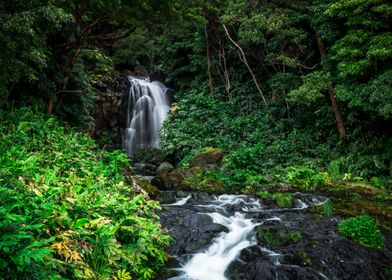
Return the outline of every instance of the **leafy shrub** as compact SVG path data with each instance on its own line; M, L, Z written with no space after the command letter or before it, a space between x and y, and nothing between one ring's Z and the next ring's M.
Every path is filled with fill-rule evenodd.
M267 181L265 177L261 175L254 171L238 169L227 171L228 170L223 171L213 172L209 175L216 180L222 183L225 189L230 191L231 190L239 190L243 189L247 187L253 189L257 189L257 187L262 185L266 183Z
M107 152L99 150L90 137L61 126L55 119L32 113L27 107L10 113L0 112L0 120L2 124L0 128L0 199L2 203L0 207L0 274L15 280L20 274L29 279L62 278L95 279L105 279L129 272L133 279L151 279L154 275L154 271L164 264L166 255L163 249L169 242L169 237L164 235L154 210L158 208L158 204L136 193L126 182L122 174L127 165L128 159L121 151Z
M291 208L293 203L293 198L291 193L275 193L273 196L273 197L275 201L278 206L278 207L283 208Z
M327 183L328 179L328 173L318 173L310 168L304 167L300 167L302 166L296 167L292 166L285 169L285 179L287 182L295 184L298 188L306 190L314 190L319 187Z
M379 248L383 247L384 243L384 238L380 231L377 227L373 219L366 215L349 218L340 222L338 228L339 233L343 235L352 239L362 245L373 248Z
M227 156L224 159L226 166L233 169L243 169L256 170L254 171L260 170L260 160L261 162L264 150L264 145L259 143L253 146L233 151Z

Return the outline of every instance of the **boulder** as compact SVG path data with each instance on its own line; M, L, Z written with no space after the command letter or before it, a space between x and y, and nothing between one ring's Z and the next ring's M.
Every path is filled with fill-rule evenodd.
M164 163L161 163L157 169L157 172L158 176L162 174L163 174L173 171L175 169L174 166L167 162L162 162Z
M199 166L200 167L204 167L214 165L216 166L220 164L223 158L224 154L224 153L221 149L215 148L210 147L205 149L201 152L196 155L191 159L189 163L191 167L195 167Z
M157 175L157 179L159 183L158 185L157 183L157 187L162 189L165 190L185 190L190 189L185 185L184 181L185 177L184 176L181 172L174 170L173 171L165 173L161 173Z

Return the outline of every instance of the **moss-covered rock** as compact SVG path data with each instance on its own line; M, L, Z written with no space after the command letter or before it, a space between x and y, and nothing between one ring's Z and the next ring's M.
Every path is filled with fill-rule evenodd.
M150 198L156 198L159 192L159 189L155 186L151 184L151 182L143 177L137 177L133 178L135 179L138 186L140 187L145 191L146 191Z
M156 171L158 175L161 174L167 173L173 171L175 169L173 165L167 162L162 162L164 163L161 163L157 169L157 171Z
M209 147L204 149L199 153L194 156L189 162L190 166L193 167L199 166L202 167L211 167L211 165L219 165L223 159L224 153L221 149Z
M168 190L187 190L189 189L187 185L184 181L185 177L183 173L182 172L177 170L173 170L173 171L165 173L157 174L157 178L162 184L163 189Z

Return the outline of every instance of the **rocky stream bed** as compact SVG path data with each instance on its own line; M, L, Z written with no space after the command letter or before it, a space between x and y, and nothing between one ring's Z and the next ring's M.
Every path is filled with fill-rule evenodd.
M331 217L315 214L310 210L327 202L329 198L313 194L294 193L294 207L287 209L277 207L273 200L241 195L215 195L199 192L167 191L161 193L157 198L163 207L159 214L163 225L175 239L168 251L172 257L166 268L161 270L157 279L188 280L265 279L389 279L392 265L392 237L390 233L385 237L385 249L370 249L357 244L338 234L337 227L340 217L336 216Z

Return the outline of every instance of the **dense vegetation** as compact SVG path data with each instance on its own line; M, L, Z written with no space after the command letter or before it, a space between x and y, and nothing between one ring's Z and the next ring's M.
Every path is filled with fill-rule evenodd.
M187 179L189 184L199 190L256 193L262 196L268 186L283 182L303 191L313 191L322 187L350 183L369 184L383 191L374 193L376 206L387 208L383 203L389 199L392 182L392 3L387 0L306 0L291 1L271 0L120 1L100 0L82 1L40 0L24 1L0 1L0 197L0 273L12 279L22 274L27 278L98 278L149 279L167 258L163 250L169 240L163 233L154 211L159 205L136 192L124 174L128 161L120 151L110 153L102 151L84 132L91 131L94 124L92 112L103 84L125 73L139 74L159 69L165 73L167 84L175 90L174 104L161 132L163 154L180 168L189 168L189 162L196 155L215 148L224 151L223 161L218 167L202 171ZM341 223L340 232L367 246L381 247L381 238L371 219L364 217ZM291 206L291 195L276 193L272 197L282 206ZM362 236L364 227L374 227L374 231ZM327 205L323 211L331 215L332 207Z
M61 126L56 119L33 113L27 107L9 112L0 112L0 179L0 275L9 279L106 279L117 277L124 279L150 279L154 273L166 260L165 248L170 240L168 236L164 235L154 211L158 206L156 202L149 201L128 183L122 174L127 165L128 160L122 152L105 152L98 149L90 137Z
M180 159L207 146L212 146L224 149L230 158L243 157L244 163L238 169L246 169L264 173L275 173L277 168L298 165L330 171L334 176L370 179L376 176L383 187L390 184L392 149L390 124L392 115L392 90L390 14L391 5L385 1L294 1L286 3L279 1L224 1L225 5L208 11L203 23L207 31L203 32L202 26L186 25L183 33L176 32L164 40L163 55L171 54L171 61L163 60L170 79L178 86L176 110L170 117L163 131L163 149L168 153L174 153ZM204 57L207 50L210 57Z

